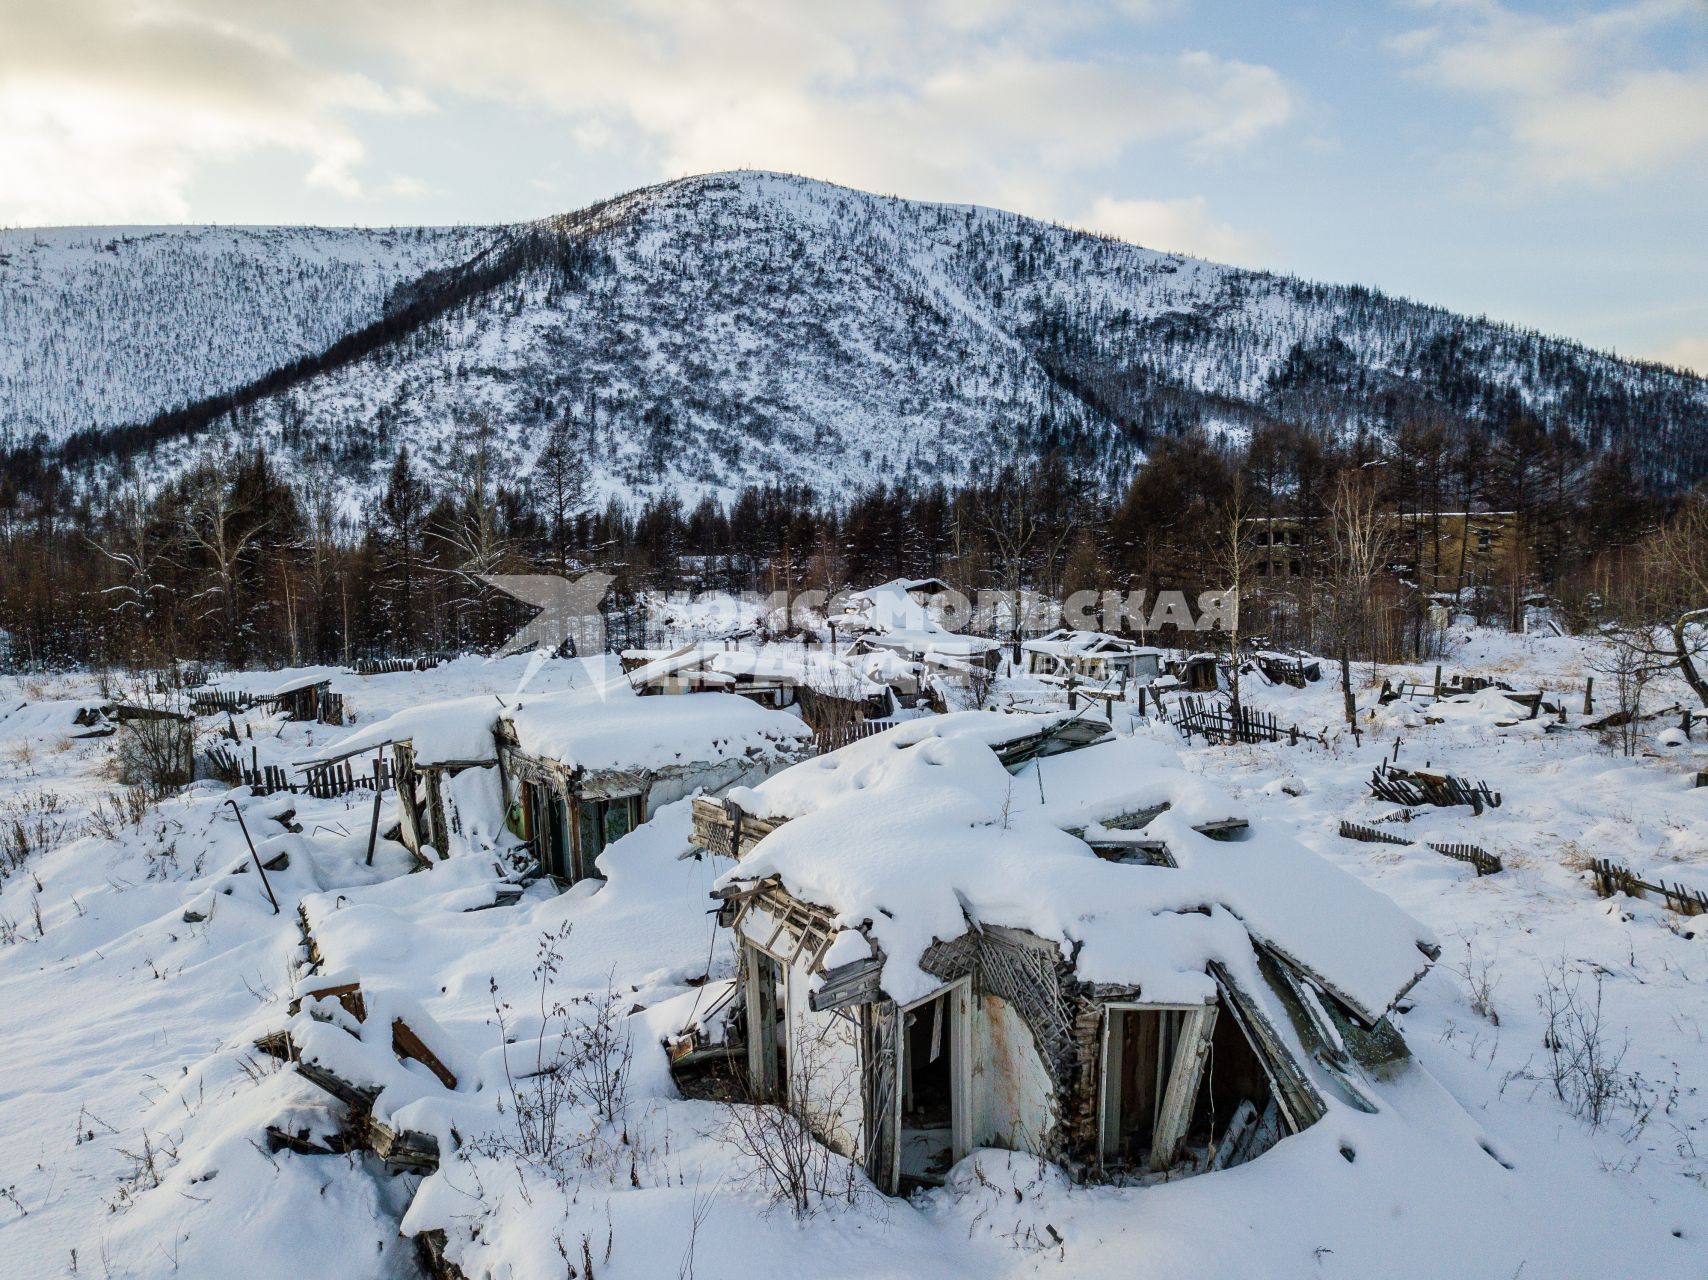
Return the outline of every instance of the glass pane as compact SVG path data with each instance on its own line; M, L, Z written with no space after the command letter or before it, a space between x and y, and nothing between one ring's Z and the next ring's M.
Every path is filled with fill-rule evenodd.
M634 817L635 797L625 797L607 802L605 806L604 829L604 844L610 844L632 830L635 824Z
M591 866L593 860L603 848L601 815L602 805L600 801L584 800L578 804L580 835L580 852L584 865Z

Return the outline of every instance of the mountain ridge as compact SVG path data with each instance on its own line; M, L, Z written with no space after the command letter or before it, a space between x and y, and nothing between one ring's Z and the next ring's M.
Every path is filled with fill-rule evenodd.
M1328 285L1167 253L981 206L906 201L782 174L735 170L655 184L561 215L501 227L364 231L253 229L206 273L221 287L200 311L234 331L206 365L171 368L163 385L182 399L130 424L111 421L31 436L29 415L7 407L0 435L64 450L93 471L170 475L208 438L250 439L339 472L354 501L376 486L399 442L446 466L466 425L484 418L515 465L526 465L553 421L572 418L599 493L727 496L746 482L789 479L828 493L871 482L962 478L1010 457L1060 448L1098 478L1117 484L1157 433L1240 433L1284 421L1330 435L1387 434L1431 415L1464 430L1499 432L1521 414L1572 433L1590 450L1626 445L1652 488L1677 488L1708 474L1708 379L1355 285ZM47 405L58 387L76 407L147 402L28 361L0 339L0 399L22 381L27 405ZM91 376L118 384L144 377L160 363L131 344ZM32 314L10 261L0 261L0 318ZM277 326L242 322L271 284ZM31 333L68 309L50 299L36 304ZM109 270L118 298L159 296L159 282L132 290ZM66 270L71 296L89 296L95 284ZM300 240L268 260L266 237ZM44 233L0 232L0 260L16 237ZM183 235L219 238L233 228L186 230Z

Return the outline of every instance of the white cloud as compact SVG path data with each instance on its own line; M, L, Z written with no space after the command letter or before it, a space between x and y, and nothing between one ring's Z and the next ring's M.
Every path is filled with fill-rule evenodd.
M420 111L426 102L417 92L388 90L366 75L313 65L272 34L225 19L212 20L165 7L141 7L112 0L58 0L52 5L0 0L0 200L0 222L183 219L189 211L184 192L201 166L270 147L300 156L306 184L348 195L358 194L363 145L344 118L350 112Z
M409 0L407 11L366 5L363 35L401 61L413 79L470 97L543 107L573 118L578 139L645 147L663 175L752 165L791 170L876 190L1009 205L1049 216L1066 216L1062 180L1113 165L1133 146L1170 142L1199 158L1242 148L1288 121L1295 94L1272 68L1191 51L1096 59L1055 54L1060 34L1089 22L1087 5L1022 5L1009 0L941 0L925 6L885 0L859 5L815 6L777 0L655 2L571 8L519 0L474 10L445 0Z
M1683 337L1651 353L1649 357L1662 363L1688 369L1708 378L1708 337Z
M1652 172L1675 160L1690 158L1708 145L1708 70L1691 75L1658 70L1625 75L1598 91L1561 94L1536 101L1513 122L1513 135L1528 150L1530 167L1540 176L1555 181L1582 179L1604 183L1628 175ZM1708 155L1696 154L1692 162L1708 166Z
M1488 100L1514 162L1515 176L1537 182L1601 184L1658 171L1669 162L1706 162L1697 154L1708 145L1708 63L1680 69L1663 65L1657 53L1669 24L1700 21L1704 12L1698 0L1645 0L1612 9L1557 18L1515 11L1492 0L1463 0L1437 6L1442 21L1404 33L1388 42L1391 51L1410 62L1414 75L1442 87Z
M1265 237L1244 233L1211 218L1206 200L1200 196L1174 200L1119 199L1106 195L1098 198L1082 222L1093 230L1133 242L1148 248L1189 254L1221 262L1257 265L1275 249Z
M880 191L999 204L1058 219L1076 212L1095 176L1141 145L1167 145L1189 162L1236 152L1288 122L1295 110L1294 91L1273 68L1191 50L1065 55L1062 41L1173 11L1184 0L1141 0L1112 6L1084 0L873 0L857 5L805 5L792 0L617 0L594 6L547 0L363 0L180 0L145 9L124 0L0 0L0 173L0 221L187 216L189 187L208 167L268 147L301 156L305 182L347 196L365 195L361 114L455 108L454 98L488 102L563 119L562 138L583 155L633 156L659 176L743 166L789 169Z

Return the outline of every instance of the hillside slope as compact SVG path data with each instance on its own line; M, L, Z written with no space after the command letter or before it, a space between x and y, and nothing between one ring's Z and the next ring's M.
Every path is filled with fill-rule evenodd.
M401 230L268 227L64 228L0 231L0 445L26 443L38 435L54 443L74 432L135 422L217 391L230 390L292 359L321 350L351 328L380 316L391 291L431 270L461 261L492 239L492 231L417 227Z
M1385 432L1423 414L1498 431L1523 411L1598 448L1628 442L1648 482L1666 488L1708 475L1708 381L1622 360L1562 341L1349 287L1320 285L1159 252L987 209L896 200L779 174L710 174L648 188L542 224L489 231L490 243L518 246L460 282L451 243L429 236L417 251L450 266L411 290L423 304L403 328L370 329L368 340L191 419L113 442L157 474L180 467L210 429L329 463L354 495L375 485L402 440L439 466L453 462L463 425L486 420L514 466L526 466L553 420L573 419L600 489L608 493L726 493L746 482L789 478L831 493L880 480L955 479L1019 452L1066 447L1093 473L1116 480L1138 460L1153 434L1199 427L1236 432L1281 419L1330 433ZM379 320L389 271L407 266L400 252L378 266L344 266L350 292L333 308L334 279L301 291L325 332ZM224 372L261 364L271 349L303 354L304 321L233 307ZM134 402L159 346L139 336L137 357L107 364L105 404ZM36 403L53 401L52 378L32 376L32 355L7 354ZM249 282L267 273L234 249L229 271ZM355 237L365 263L370 233L299 233ZM255 284L217 292L255 302ZM72 318L64 342L89 346ZM230 391L210 376L202 394Z

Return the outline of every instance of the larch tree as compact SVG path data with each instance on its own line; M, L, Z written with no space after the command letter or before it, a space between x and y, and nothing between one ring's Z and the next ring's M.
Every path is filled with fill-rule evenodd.
M561 574L569 572L570 539L576 518L587 508L588 488L585 445L572 419L566 414L553 425L536 459L533 473L538 501L548 523L552 566Z
M386 489L374 511L373 532L380 554L380 566L387 583L399 606L393 640L414 636L414 611L423 562L422 541L431 495L412 465L406 444L398 452L389 475Z

